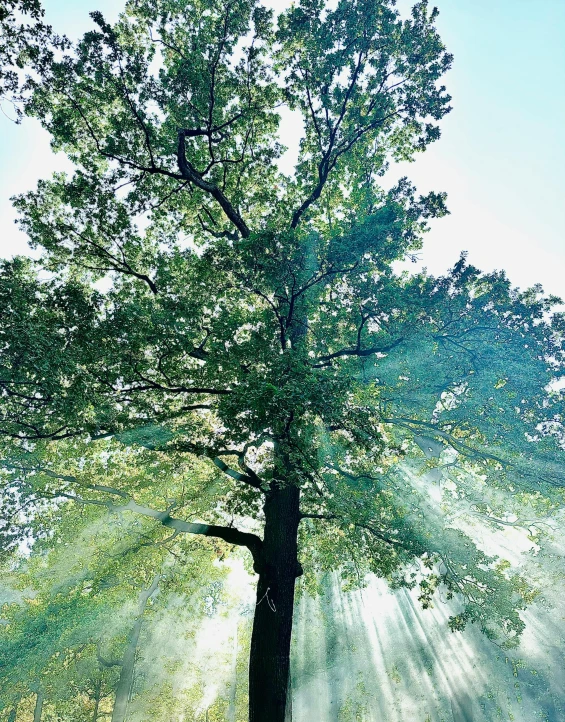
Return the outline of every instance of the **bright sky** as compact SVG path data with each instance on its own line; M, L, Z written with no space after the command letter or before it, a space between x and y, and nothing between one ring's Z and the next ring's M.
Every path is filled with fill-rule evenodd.
M505 268L514 284L524 287L540 281L548 292L565 296L565 146L563 139L565 116L565 0L435 0L441 12L437 25L449 50L455 55L454 67L445 80L453 99L454 111L443 120L443 137L414 163L394 166L387 180L390 184L402 175L408 175L421 192L447 190L451 215L434 223L421 258L433 273L440 273L456 261L461 250L468 250L470 261L484 270ZM27 120L19 127L0 114L0 257L27 252L26 239L13 224L15 216L8 197L34 187L38 178L68 167L63 157L52 155L47 134L33 121ZM45 0L48 21L60 32L75 38L92 26L87 12L100 9L108 19L114 19L121 5L114 0ZM295 146L294 124L288 123L281 140L291 147ZM399 0L400 9L405 13L411 2ZM281 8L285 0L270 0L269 4Z

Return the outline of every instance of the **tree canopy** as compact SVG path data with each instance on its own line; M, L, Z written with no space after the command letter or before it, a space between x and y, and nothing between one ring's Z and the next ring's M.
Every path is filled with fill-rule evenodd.
M250 720L284 720L294 580L304 573L313 582L317 569L340 568L349 583L360 583L369 571L404 584L416 584L404 571L413 558L423 559L422 602L427 605L439 583L461 599L461 612L449 621L453 630L475 621L490 635L514 643L523 626L518 612L533 595L527 584L483 551L433 507L419 472L448 476L458 495L492 518L497 493L544 500L550 506L562 503L562 396L551 384L562 375L564 318L540 289L514 290L503 272L481 273L462 257L443 278L398 270L398 262L415 257L431 219L447 214L445 193L419 194L405 177L388 190L379 183L390 161L411 159L439 137L438 121L451 109L441 78L453 63L434 26L438 11L421 0L403 20L391 0L341 0L331 9L319 0L302 0L277 16L254 0L130 0L115 26L93 11L94 28L72 48L34 66L24 109L51 133L53 149L66 153L76 166L73 175L57 174L14 201L39 260L4 261L0 283L1 402L0 427L5 458L3 546L17 546L35 514L71 503L101 505L114 512L134 511L180 533L213 536L249 549L259 580L250 674ZM152 476L136 477L139 452L179 484L158 506L146 506L143 498ZM280 113L286 105L302 134L294 172L281 171ZM91 478L87 463L114 464L121 467L112 484Z

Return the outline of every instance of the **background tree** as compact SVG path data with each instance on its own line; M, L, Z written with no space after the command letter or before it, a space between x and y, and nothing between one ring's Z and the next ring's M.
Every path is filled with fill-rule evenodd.
M0 717L20 700L36 705L36 692L41 689L44 708L58 719L91 720L110 718L123 721L132 691L136 661L149 653L145 631L155 614L166 613L171 593L190 602L194 625L208 612L210 589L225 579L226 569L214 564L222 553L218 546L195 544L192 537L180 537L163 527L156 529L141 517L112 512L104 505L88 503L80 504L64 496L33 510L30 496L23 494L21 513L10 521L28 532L33 544L32 556L16 551L4 562L3 584L10 593L2 592L6 602L2 609L0 631ZM171 493L175 476L161 467L168 485L162 486L130 457L126 464L152 496ZM53 470L47 475L34 456L38 469L18 467L18 473L27 475L35 493L48 500L54 481ZM121 476L116 452L111 465L102 463L98 455L94 464L82 456L81 465L92 486L98 475L108 484L114 470Z
M420 196L405 178L387 192L377 184L390 159L409 159L439 137L437 122L449 109L449 97L438 81L452 62L434 28L437 11L417 2L409 19L402 21L390 0L342 0L332 11L317 0L304 0L281 14L276 30L270 12L253 1L131 1L115 27L93 12L96 29L86 34L69 55L44 65L25 112L37 116L77 167L74 176L57 175L15 201L32 244L44 250L38 265L20 258L4 264L2 279L2 432L9 453L85 443L112 437L127 446L146 446L177 464L197 456L223 473L214 503L196 512L206 525L172 515L178 496L156 508L139 503L136 482L124 469L122 485L106 488L46 462L53 486L36 485L20 468L3 491L6 508L72 496L76 482L92 503L144 515L176 531L212 536L249 549L258 578L249 672L250 720L284 721L295 583L307 561L310 569L338 567L359 583L367 570L412 585L402 571L415 556L425 559L431 574L422 581L422 600L426 605L439 582L461 598L461 611L449 624L459 630L470 620L511 644L523 626L518 613L531 594L526 585L436 514L401 462L408 455L424 455L432 465L447 464L464 494L463 469L483 475L487 486L555 498L562 486L560 397L547 386L561 371L563 316L550 314L555 299L542 299L540 288L518 294L502 273L481 274L462 258L444 278L397 273L395 262L414 256L429 219L446 213L443 194ZM304 130L294 174L279 171L278 108L284 103L300 115ZM227 520L255 519L258 527L242 532ZM18 527L6 527L6 544L18 543Z
M22 118L21 105L26 94L25 90L30 90L33 84L29 75L25 71L42 68L52 61L56 50L68 47L67 39L53 34L52 28L44 23L44 11L39 0L3 0L0 4L0 103L7 102L15 115L14 120L19 123Z

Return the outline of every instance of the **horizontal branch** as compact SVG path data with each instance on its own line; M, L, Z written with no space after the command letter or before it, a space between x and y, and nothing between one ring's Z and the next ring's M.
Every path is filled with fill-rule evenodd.
M438 426L431 423L409 418L401 417L396 418L382 418L380 421L405 428L409 430L413 433L423 428L448 442L455 450L464 455L473 458L477 458L498 462L502 467L513 466L510 462L504 460L499 457L472 447L456 438L451 434L442 430Z
M330 514L308 513L300 513L300 519L306 519L329 520L336 520L340 518L336 515Z
M176 394L187 393L217 395L227 395L233 393L228 389L218 389L203 387L187 387L183 386L169 387L141 376L139 373L138 375L147 383L134 386L125 387L118 390L122 393L127 393L152 390L162 391L167 393ZM191 353L195 358L200 358L200 356L195 356Z
M365 349L357 348L347 348L333 353L318 357L315 361L314 367L316 368L326 366L332 360L337 358L350 356L361 357L367 357L379 353L387 353L402 343L403 339L402 337L387 346L381 347L373 347Z
M130 495L119 489L105 485L85 483L82 482L74 476L66 474L62 474L54 472L41 466L35 467L31 467L20 464L16 464L5 461L0 461L0 468L4 468L8 470L20 471L26 474L43 474L50 478L78 485L92 491L96 491L129 499Z
M100 652L97 646L97 660L102 667L110 668L123 665L123 661L119 659L114 659L108 660L103 657Z
M165 527L172 529L179 534L183 533L220 538L230 544L248 548L254 561L253 568L259 574L263 565L262 551L264 542L255 534L244 532L232 527L194 523L171 517L168 511L159 511L140 504L131 499L125 504L118 505L111 502L97 499L88 499L63 492L59 493L49 494L49 498L55 498L59 497L69 499L80 504L102 506L106 508L113 513L121 513L128 511L154 519Z
M168 511L161 512L145 506L137 504L134 500L130 499L126 505L109 505L111 511L120 513L126 511L130 511L157 520L164 526L179 532L220 538L230 544L247 547L252 555L254 563L254 570L259 573L262 566L262 554L263 542L257 535L244 532L232 527L194 523L171 517Z
M252 486L258 489L262 489L261 480L254 472L249 473L250 469L247 467L247 473L242 473L233 469L226 464L218 457L214 457L212 460L215 465L223 472L234 479Z
M391 537L387 536L375 529L371 526L366 524L358 523L353 522L355 527L369 532L373 536L386 543L393 546L400 547L408 551L415 551L409 549L400 540L392 539Z
M83 483L74 476L61 474L40 467L34 468L2 462L0 466L29 473L42 473L49 477L75 484L86 489L128 499L125 504L116 504L109 500L97 499L88 499L61 491L54 491L37 495L52 498L66 498L81 504L101 506L107 508L110 512L117 513L128 511L154 519L164 526L173 530L178 534L183 533L215 537L237 546L246 546L253 556L254 568L257 572L262 566L262 550L263 542L257 535L244 532L232 527L194 523L171 517L169 511L159 511L137 503L125 492L119 489L104 485Z

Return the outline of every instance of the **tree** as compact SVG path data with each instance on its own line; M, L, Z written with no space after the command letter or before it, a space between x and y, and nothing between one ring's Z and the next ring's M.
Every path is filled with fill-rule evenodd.
M196 626L209 611L210 586L220 586L226 572L225 566L214 564L223 550L216 545L196 543L193 537L172 534L162 527L156 529L142 517L132 515L127 519L108 510L105 505L77 504L67 498L67 503L45 506L32 518L25 516L33 542L33 555L14 552L4 566L1 607L0 644L0 720L24 697L26 706L43 700L47 714L57 714L59 719L95 720L109 713L116 720L123 720L133 687L135 662L149 654L145 628L157 614L166 614L170 593L190 604L193 622ZM148 457L137 454L140 466L130 454L126 465L149 496L172 495L176 476L164 467L151 470L143 469ZM109 464L95 464L83 456L79 464L92 481L100 475L108 485L114 475L124 479L117 451ZM33 475L34 488L47 498L52 478L36 471ZM155 483L160 474L166 479L162 484ZM79 458L80 451L76 446L72 454ZM68 472L73 470L61 459Z
M295 584L305 569L341 568L346 579L360 584L367 570L408 585L405 563L420 557L428 571L421 584L424 606L439 583L462 599L462 611L449 622L455 631L470 621L511 644L523 627L518 612L532 595L526 584L442 519L411 475L411 459L427 458L429 468L443 466L462 495L470 471L484 479L482 512L490 516L489 490L542 496L558 504L562 487L560 394L549 385L563 369L563 319L537 288L519 293L501 272L482 274L462 258L445 277L396 272L396 261L415 257L430 218L446 214L444 194L419 195L405 178L387 192L377 184L390 159L409 159L439 137L438 121L449 111L449 97L438 81L452 63L434 27L437 11L418 1L408 20L401 20L391 0L341 0L332 11L319 0L303 0L281 14L275 29L272 13L253 0L132 0L114 27L92 12L96 26L64 58L45 64L24 111L39 118L76 167L73 177L58 174L15 201L32 244L44 250L39 263L20 258L4 264L2 279L2 432L8 455L35 454L36 476L15 470L4 490L5 507L68 499L146 515L174 532L211 536L249 549L258 581L249 670L250 721L284 722ZM123 445L145 447L172 465L197 456L223 474L208 509L196 512L204 524L182 519L192 511L182 495L157 508L138 503L135 478L108 487L49 464L37 468L38 449L71 448L75 439L98 444L111 437ZM284 104L302 119L303 133L294 174L279 171L278 110ZM19 526L6 526L5 544L17 544ZM233 522L252 518L254 529L240 532Z
M0 86L3 92L16 90L18 86L18 77L13 67L23 68L29 59L27 55L30 40L33 36L42 32L44 28L41 22L44 13L39 2L35 0L6 0L0 8ZM20 21L25 18L32 20L36 25L26 24Z
M140 594L139 603L138 616L136 620L122 660L120 662L120 677L116 691L116 695L112 717L112 722L124 722L126 716L127 704L130 696L133 683L135 656L137 649L141 628L143 621L143 615L148 601L151 597L158 589L159 575L156 575L150 586Z
M41 68L53 60L54 51L68 47L67 39L53 34L51 27L43 23L44 11L39 0L3 0L0 4L0 102L7 100L12 103L16 116L16 123L22 120L22 113L19 103L23 102L26 93L33 85L30 76L24 76L24 69Z

